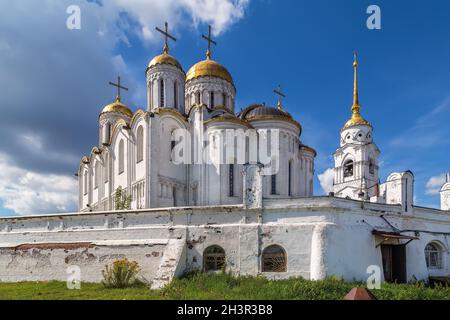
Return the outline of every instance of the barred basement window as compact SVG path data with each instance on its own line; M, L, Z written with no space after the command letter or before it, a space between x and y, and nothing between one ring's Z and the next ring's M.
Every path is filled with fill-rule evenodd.
M281 246L277 245L272 245L265 248L262 254L262 272L287 272L287 259L285 250Z
M442 269L442 252L441 248L438 244L434 243L430 243L426 246L425 251L425 256L426 260L427 268L432 269Z
M226 257L224 249L219 246L215 245L214 245L205 249L203 255L203 269L205 272L212 271L217 271L224 270L225 266Z
M234 164L230 164L229 167L229 197L233 197L234 195Z

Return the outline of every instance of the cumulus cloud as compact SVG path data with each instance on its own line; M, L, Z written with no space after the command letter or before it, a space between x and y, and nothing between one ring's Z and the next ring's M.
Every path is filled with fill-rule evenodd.
M146 45L154 45L156 37L154 26L169 21L173 32L202 23L212 23L216 34L222 33L243 16L249 0L115 0L101 1L61 0L57 1L49 0L33 1L18 0L14 1L0 1L0 11L5 13L0 20L0 85L2 89L2 115L0 119L0 154L8 155L8 162L3 161L2 191L0 195L0 203L20 214L27 212L49 212L74 209L72 199L66 192L71 184L76 195L76 186L68 182L77 168L79 160L97 141L98 130L96 121L101 107L115 99L115 91L106 84L120 74L127 86L133 88L124 98L124 102L134 108L145 103L145 82L142 78L143 70L131 70L132 61L128 61L118 50L122 45L132 47L136 38ZM79 5L81 10L81 30L70 30L65 26L68 16L66 9L71 5ZM56 199L56 186L61 190L60 201ZM41 186L34 185L36 181L43 181ZM63 186L57 183L58 179L65 182ZM11 192L23 190L16 196ZM35 196L31 191L36 188Z
M214 34L218 35L222 33L231 25L243 17L250 0L149 0L113 0L111 1L105 1L104 5L109 7L113 11L125 12L138 22L135 30L143 40L153 40L156 36L154 29L154 24L161 24L165 21L169 21L173 29L188 24L192 24L195 28L200 23L207 23L212 25Z
M446 177L445 173L440 175L434 176L427 181L425 194L435 196L433 195L438 195L442 187L446 181Z
M326 195L333 190L334 174L334 169L332 168L327 168L323 173L318 175L318 178L321 186Z
M73 211L76 209L77 199L77 182L74 177L54 174L41 174L17 167L12 162L6 155L0 154L0 184L0 199L2 199L4 207L13 211L19 215Z

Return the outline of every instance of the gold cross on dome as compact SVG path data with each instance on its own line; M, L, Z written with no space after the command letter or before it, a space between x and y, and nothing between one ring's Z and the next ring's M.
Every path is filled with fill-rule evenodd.
M208 47L206 55L207 55L207 59L210 60L211 58L211 43L215 45L217 45L217 42L212 39L211 34L211 25L209 25L208 32L208 36L202 35L202 39L203 38L208 41Z
M120 90L122 89L126 91L128 91L128 88L121 86L121 80L120 76L118 76L118 80L117 84L112 82L109 82L109 85L117 87L117 91L118 90L116 99L119 103L121 101Z
M274 92L278 97L278 109L280 110L282 107L281 99L284 98L286 98L286 96L282 91L281 87L279 84L278 88L275 89Z
M168 24L169 23L165 22L165 30L161 30L160 28L156 27L155 28L157 31L164 35L165 40L165 44L164 49L163 48L165 54L168 54L169 50L168 42L169 38L174 41L177 41L176 38L169 34L168 29Z

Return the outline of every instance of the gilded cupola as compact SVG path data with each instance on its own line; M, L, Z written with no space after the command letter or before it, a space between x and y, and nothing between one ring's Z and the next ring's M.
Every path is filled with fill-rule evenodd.
M206 60L199 62L190 68L186 75L186 82L197 78L204 77L215 77L227 81L234 86L234 83L231 75L225 67L213 60L211 60L209 56Z
M160 29L156 26L156 30L164 36L164 42L163 53L153 58L150 62L146 70L147 84L148 110L153 112L162 108L175 109L184 114L184 101L185 73L181 65L173 56L169 55L169 48L168 41L171 40L176 41L176 38L169 33L168 24L166 21L164 30Z
M354 70L354 83L353 100L352 109L351 107L352 113L351 118L348 120L342 129L343 130L353 126L362 125L364 125L371 126L371 125L368 121L363 118L360 112L361 108L359 101L358 85L357 72L358 65L356 52L355 51L354 58L353 66Z
M211 59L211 44L218 44L211 38L211 26L209 26L209 31L208 35L202 35L203 38L207 40L208 44L206 55L206 59L197 63L190 68L186 74L186 98L187 104L186 109L188 113L191 108L195 106L205 106L211 109L219 107L224 107L229 111L234 113L235 98L236 92L233 79L229 71L222 65Z

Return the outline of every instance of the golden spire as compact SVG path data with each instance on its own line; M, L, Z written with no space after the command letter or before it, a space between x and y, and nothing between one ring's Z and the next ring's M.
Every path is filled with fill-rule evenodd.
M359 102L358 91L357 71L358 65L357 58L357 54L355 50L354 55L354 60L353 64L354 70L354 84L353 101L352 112L354 108L358 107L358 113L360 108Z
M354 60L353 64L354 72L354 81L353 98L353 102L351 110L352 110L352 115L349 121L345 124L344 129L354 125L370 125L370 123L361 116L360 111L361 107L359 103L358 83L357 72L358 67L357 54L355 50L354 55Z
M206 51L207 60L211 60L211 52L210 47L211 49L211 43L214 43L212 44L217 45L217 43L212 39L211 34L211 27L209 24L208 35L209 36L202 35L202 38L206 39L208 42L207 53Z

